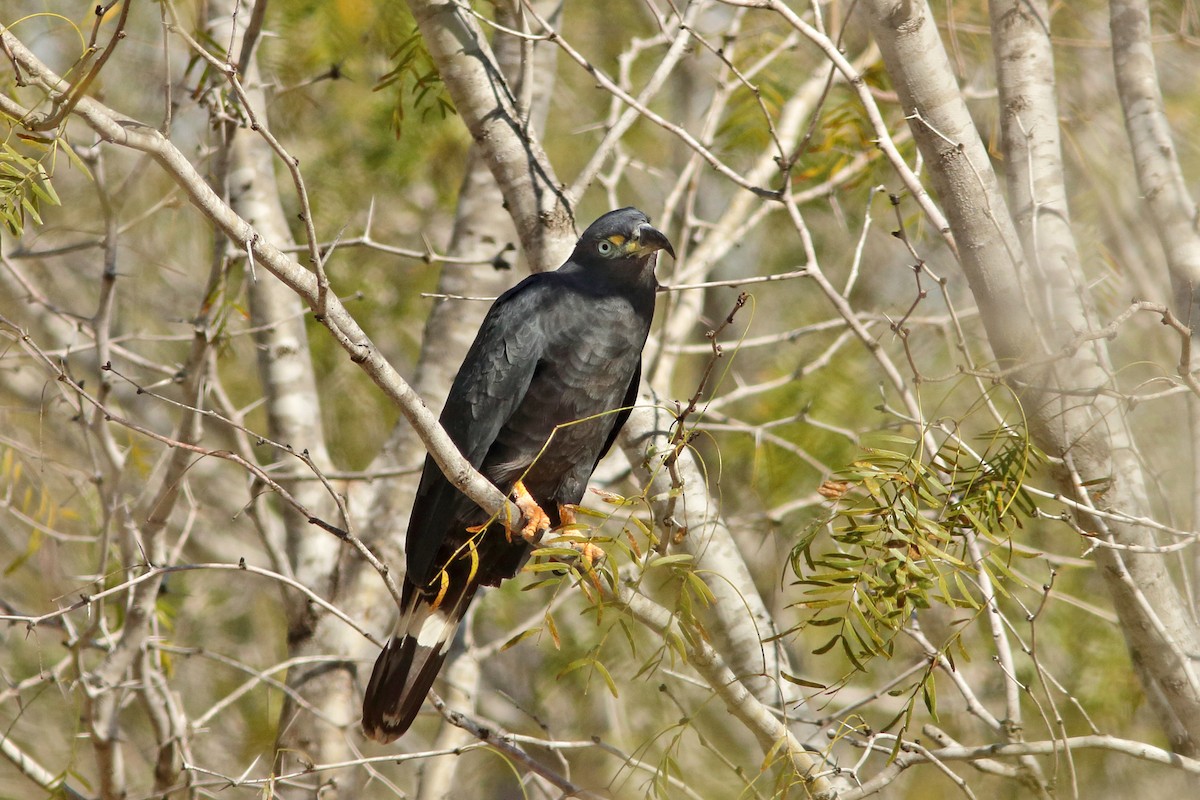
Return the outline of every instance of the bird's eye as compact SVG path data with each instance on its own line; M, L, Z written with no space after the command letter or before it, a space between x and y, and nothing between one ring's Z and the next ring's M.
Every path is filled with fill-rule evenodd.
M614 250L614 246L610 241L602 240L597 245L597 251L602 255L608 255Z

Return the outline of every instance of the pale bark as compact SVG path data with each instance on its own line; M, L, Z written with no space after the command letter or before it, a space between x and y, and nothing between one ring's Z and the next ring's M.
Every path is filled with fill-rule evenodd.
M992 349L1001 367L1019 367L1033 356L1053 352L1055 314L1065 312L1065 325L1087 321L1071 309L1044 305L1039 295L1046 283L1026 263L1023 250L985 149L956 84L933 17L925 4L872 0L867 5L873 31L917 142L930 166L930 179L942 203L959 246L960 262L979 307ZM1048 453L1063 460L1059 478L1064 494L1092 505L1084 486L1104 485L1102 509L1133 517L1145 516L1149 509L1131 437L1117 401L1101 392L1086 405L1057 393L1060 389L1089 391L1104 386L1108 378L1098 366L1104 344L1097 341L1093 358L1068 353L1053 363L1053 370L1017 369L1008 380L1021 397L1036 442ZM1200 740L1200 689L1189 656L1197 651L1197 632L1161 557L1111 548L1097 552L1135 662L1150 696L1160 695L1160 721L1178 751L1191 754ZM1152 544L1149 531L1133 524L1109 523L1085 512L1080 523L1122 545ZM1057 263L1042 261L1044 270L1063 268ZM1050 284L1069 285L1074 276Z
M315 469L323 473L332 466L326 449L318 391L300 298L272 275L245 265L259 376L264 391L268 437L298 452L305 451ZM284 248L293 245L274 168L275 154L262 133L270 130L258 63L256 39L246 36L245 24L256 17L255 13L235 15L232 3L220 2L209 5L210 25L215 41L230 42L229 59L240 52L239 67L248 112L256 122L257 131L231 121L222 125L221 174L231 209L266 239ZM339 540L313 528L294 508L284 505L279 515L284 529L288 563L274 565L329 601L337 602L339 562L347 553ZM287 693L279 718L274 769L282 774L306 763L334 763L354 757L343 732L306 712ZM353 685L350 671L323 663L289 670L287 685L310 705L347 726L352 722ZM344 629L340 622L322 624L322 611L298 593L286 592L282 595L288 623L288 656L292 658L331 653L347 655L345 637L316 637L318 629ZM309 466L287 452L268 450L263 454L274 460L274 477L285 490L314 515L333 520L336 508L322 482L312 479ZM215 245L224 252L224 237Z
M885 0L872 0L867 6L874 35L916 140L925 158L932 183L959 248L960 261L974 295L988 299L980 308L992 349L1001 366L1011 366L1043 352L1034 323L1034 311L1024 290L1030 280L1015 230L986 149L977 132L938 35L936 22L923 3L896 3ZM961 243L966 236L970 246Z
M443 671L442 681L446 688L439 695L447 707L457 710L474 709L478 702L483 674L481 662L468 651L452 656ZM469 794L470 788L460 777L461 758L453 757L433 760L426 764L422 772L415 800L449 800ZM475 738L471 731L454 725L443 719L433 742L432 749L440 751L462 747Z
M1094 311L1086 306L1088 300L1072 228L1062 161L1055 83L1045 78L1055 72L1050 36L1050 12L1042 0L1024 3L1006 0L990 4L1000 103L1007 193L1026 261L1035 276L1033 292L1041 294L1038 308L1058 311L1054 314L1039 314L1051 332L1051 347L1063 347L1080 330L1094 326Z
M777 643L763 644L778 633L775 622L756 587L716 499L708 491L701 466L691 448L682 449L675 463L679 486L663 464L664 457L673 451L670 442L676 418L667 408L665 400L648 387L643 392L622 433L620 443L648 497L660 526L671 505L667 535L679 530L679 541L670 543L672 550L691 554L699 568L699 573L715 599L711 609L719 646L730 669L760 703L775 708L786 716L800 697L794 686L780 676L795 673L786 652Z
M1165 252L1167 265L1174 283L1194 296L1200 284L1200 237L1196 229L1197 205L1189 190L1179 162L1174 140L1165 112L1165 104L1159 84L1151 37L1150 5L1142 0L1111 0L1110 7L1114 65L1118 95L1121 102L1140 189Z
M185 732L175 724L177 718L166 709L170 700L162 694L164 688L145 678L135 682L134 678L156 628L156 603L163 581L158 574L135 585L126 604L124 622L114 645L96 667L81 674L85 725L91 738L99 777L99 796L104 800L119 800L129 794L119 713L131 685L142 695L143 702L161 712L166 724L160 727L155 784L163 792L180 778L182 766L181 747ZM139 498L114 498L119 510L113 523L123 548L132 553L140 550L151 565L165 564L167 549L165 539L165 527L184 486L184 479L194 456L183 448L165 450ZM181 413L174 435L176 441L196 443L201 435L201 415L194 410L199 407L206 378L210 341L204 314L198 316L191 353L185 368L182 400L188 407ZM111 487L119 492L120 480Z
M1113 0L1110 4L1113 57L1117 88L1140 190L1164 253L1173 288L1176 314L1192 328L1192 359L1186 368L1193 372L1200 368L1200 233L1197 229L1198 208L1183 174L1165 110L1151 38L1151 18L1148 4L1139 0ZM1191 512L1193 529L1200 528L1200 398L1188 397L1191 450L1193 498ZM1193 557L1191 591L1192 613L1198 615L1197 599L1200 594L1200 553Z
M520 511L468 464L420 398L381 353L338 298L310 272L261 235L214 192L191 163L165 136L151 128L121 116L97 101L84 96L71 111L104 141L147 154L183 189L190 202L228 236L232 243L300 296L351 359L370 378L410 422L451 482L488 511L520 519ZM50 69L5 28L0 28L0 38L33 84L55 94L64 91L68 84ZM9 99L0 97L0 109L19 119L27 115L25 110Z
M1055 69L1049 34L1050 18L1044 0L1000 0L989 3L1000 101L1007 194L1027 263L1031 265L1045 294L1041 308L1058 310L1057 316L1045 316L1055 346L1063 346L1073 335L1072 324L1086 328L1090 315L1082 306L1087 295L1073 281L1082 274L1071 227L1063 173L1054 81L1045 80ZM1019 740L1023 722L1017 677L1009 656L1006 664L1002 648L1001 657L1006 679L1006 732L1008 741ZM989 611L995 607L989 581L984 581ZM996 641L1006 643L1003 628L993 621ZM1030 771L1038 769L1035 761L1026 757L1021 763ZM1093 352L1084 350L1079 358L1094 362Z
M458 111L494 175L521 240L522 248L534 272L554 268L567 258L575 241L572 229L573 210L548 164L538 139L531 132L518 107L517 97L500 71L490 47L474 16L453 3L412 0L408 2L426 45Z
M723 702L730 713L754 735L769 762L777 761L791 764L791 780L786 780L786 785L797 783L804 785L802 791L819 800L832 800L840 795L828 776L829 767L819 756L807 750L772 711L770 705L759 701L746 685L744 677L734 673L717 650L708 643L698 631L678 622L667 609L655 603L630 586L618 586L614 598L638 621L664 638L679 640L688 652L688 662Z

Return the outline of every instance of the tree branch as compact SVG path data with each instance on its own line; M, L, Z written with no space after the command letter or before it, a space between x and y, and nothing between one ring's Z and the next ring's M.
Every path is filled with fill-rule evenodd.
M235 213L210 187L184 155L160 132L117 114L92 98L81 98L73 112L107 142L149 154L186 193L189 200L239 248L251 253L256 263L267 269L316 311L324 305L325 313L316 316L355 363L360 367L408 419L450 482L487 511L519 520L521 511L467 463L434 416L402 377L382 355L335 295L322 297L315 274L304 269ZM28 73L31 81L48 91L60 90L64 82L38 59L6 27L0 26L0 41ZM0 109L9 114L13 101L1 98ZM19 118L25 113L17 106L12 116Z
M1070 460L1073 469L1058 474L1066 494L1078 496L1079 487L1106 483L1105 507L1142 517L1148 506L1143 477L1121 407L1103 394L1084 404L1068 402L1071 388L1105 382L1105 373L1077 355L1058 362L1054 373L1020 366L1054 349L1041 320L1054 310L1045 308L1032 289L1036 286L981 139L956 83L932 15L926 3L897 4L891 0L866 0L872 28L918 144L931 167L930 177L948 213L960 250L960 261L980 310L992 350L1003 367L1018 367L1008 381L1019 393L1036 442L1051 455ZM1156 706L1176 747L1192 754L1200 744L1200 689L1193 680L1189 654L1197 652L1197 630L1160 556L1098 551L1135 662L1144 667L1151 697L1161 691L1166 700ZM1093 516L1086 524L1106 531L1122 544L1144 544L1145 531L1104 524Z
M507 209L512 218L533 272L555 268L568 257L574 239L572 201L564 194L540 144L518 111L517 103L474 16L455 3L435 0L408 0L425 44L458 111L496 178Z

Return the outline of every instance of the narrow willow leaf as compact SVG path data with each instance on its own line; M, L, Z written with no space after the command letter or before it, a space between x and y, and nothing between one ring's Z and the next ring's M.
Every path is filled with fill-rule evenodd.
M500 649L502 651L507 650L529 637L541 632L541 628L530 628L512 637L503 644Z
M818 682L806 680L790 674L786 672L781 672L781 677L788 682L799 686L821 690L826 690L828 686Z
M830 650L843 639L843 635L839 633L833 636L832 638L812 651L813 655L822 655Z

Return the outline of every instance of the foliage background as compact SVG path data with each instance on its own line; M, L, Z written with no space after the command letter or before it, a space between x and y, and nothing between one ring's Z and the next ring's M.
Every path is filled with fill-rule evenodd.
M801 208L825 277L844 294L841 308L807 278L664 293L645 372L668 408L695 395L712 357L707 338L746 290L750 301L718 335L723 351L688 423L708 488L733 536L769 611L788 670L776 689L799 735L865 781L885 768L892 740L870 738L884 729L932 747L927 723L968 744L1002 740L971 708L976 701L1001 720L1012 677L1022 685L1023 737L1034 742L1093 732L1170 747L1139 680L1086 536L1063 522L1053 460L1028 441L1025 407L1001 382L964 373L967 353L979 371L997 367L958 262L875 146L877 134L850 85L832 79L806 112L787 186L793 191L837 181ZM155 671L189 722L178 792L204 796L263 793L274 764L283 694L291 628L280 581L235 571L239 560L271 570L283 504L214 451L249 452L268 466L281 449L258 441L270 427L246 289L269 274L250 267L147 156L101 143L77 121L37 137L7 119L4 165L42 164L44 194L3 237L0 277L0 504L5 615L3 735L85 796L104 794L79 678L98 668L125 623L125 595L60 614L54 611L136 575L147 556L124 521L159 484L164 445L96 413L53 378L60 368L119 416L167 436L180 419L181 377L201 315L212 337L205 404L242 427L204 420L202 448L173 488L183 491L167 521L162 565L225 564L169 574L156 598L151 648L121 696L117 718L129 796L151 796L159 733L131 687ZM428 314L438 301L440 262L388 252L371 243L442 254L451 238L472 142L405 10L393 4L285 2L271 4L258 58L270 129L300 164L318 242L342 241L326 265L333 289L403 376L440 354L422 333ZM519 741L537 762L602 796L803 796L663 637L569 581L537 585L538 572L487 594L469 633L485 674L465 711L541 742ZM1086 294L1101 328L1135 300L1171 301L1162 248L1138 188L1114 83L1106 9L1078 3L1054 7L1052 33L1067 196ZM730 231L714 224L747 191L708 167L667 128L643 116L628 129L573 209L579 227L614 205L639 205L670 233L682 258L658 266L666 286L790 273L810 264L795 224L780 204L756 197L756 223ZM719 160L743 176L770 152L782 110L806 82L830 74L829 61L773 15L707 2L694 18L695 38L649 109L695 134ZM1125 406L1164 545L1180 544L1162 555L1194 615L1194 482L1188 399L1175 370L1181 342L1152 312L1123 318L1110 343L1113 389ZM169 128L171 142L206 174L223 146L218 120L240 113L228 85L161 22L170 13L199 38L205 5L134 3L121 41L87 93L128 117ZM361 522L398 536L408 514L380 519L355 501L392 477L377 460L401 415L308 313L304 322L319 392L323 441L287 443L328 453L322 469ZM665 4L566 3L558 31L601 73L644 87L679 28ZM571 185L626 106L560 53L541 142L560 179ZM639 501L595 522L613 568L638 575L638 590L706 633L705 591L686 577L696 562L643 563L653 520ZM955 2L933 12L972 117L999 170L1004 160L987 7ZM1195 776L1099 748L1025 763L1041 794L1135 796L1147 785L1186 792ZM1189 2L1152 5L1158 73L1183 175L1197 174L1195 91L1196 9ZM14 0L0 21L42 60L68 76L95 21L91 12L66 4ZM907 163L921 162L891 84L855 4L822 4L822 23L861 68ZM354 739L352 705L330 724L349 742L358 765L314 773L349 796L418 795L423 760L365 766L361 759L392 752ZM888 782L888 797L1027 797L1029 783L969 768L914 766ZM479 797L557 796L509 753L463 743L454 784ZM964 526L980 534L1017 660L1015 677L998 666ZM896 616L869 620L872 601L847 593L866 573L913 591ZM488 296L528 271L526 260L497 240L492 263L473 264ZM645 486L618 457L598 475L605 489L636 499ZM307 237L286 167L272 163L292 239ZM14 763L0 761L0 794L17 797L65 790L34 786ZM917 493L911 476L939 477L956 462L962 469L956 491ZM442 720L431 712L400 750L434 750ZM912 420L878 353L896 364L923 417ZM387 630L386 594L359 623L379 637ZM0 76L7 96L30 103L9 62ZM826 650L832 633L861 611L856 634ZM732 243L715 263L690 270L694 254ZM934 669L917 633L950 660L954 670ZM367 670L375 650L359 635L353 661ZM869 334L869 347L850 333L845 308ZM102 41L118 23L114 9L97 26ZM1008 463L996 458L1006 441L1019 455ZM299 762L330 763L316 747ZM998 494L980 488L999 469ZM597 736L624 756L588 745ZM857 743L881 747L868 761ZM894 532L921 529L898 545ZM877 528L891 508L895 527Z

